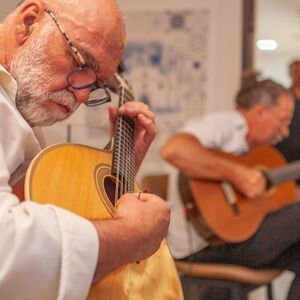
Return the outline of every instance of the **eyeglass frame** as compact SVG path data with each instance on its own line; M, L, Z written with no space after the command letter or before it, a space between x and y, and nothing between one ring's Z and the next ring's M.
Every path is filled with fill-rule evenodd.
M100 86L97 81L98 81L98 77L93 69L89 67L82 55L75 45L70 39L66 33L62 28L60 24L57 20L52 11L48 9L45 9L45 11L51 18L53 20L64 37L70 48L80 63L80 66L79 66L73 70L67 75L67 79L68 85L75 89L79 90L88 88L92 88L92 91L95 91L97 89L103 89L106 95L105 99L99 100L89 100L85 102L85 106L92 107L101 105L105 103L111 102L111 96L106 85L104 85ZM83 85L81 87L77 87L72 84L70 80L70 77L83 69L88 69L94 73L96 79L94 83Z

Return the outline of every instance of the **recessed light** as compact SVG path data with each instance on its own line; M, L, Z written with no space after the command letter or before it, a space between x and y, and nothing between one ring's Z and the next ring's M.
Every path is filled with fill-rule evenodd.
M277 49L278 47L278 45L276 41L271 39L261 39L256 41L256 45L259 50L266 51L273 51Z

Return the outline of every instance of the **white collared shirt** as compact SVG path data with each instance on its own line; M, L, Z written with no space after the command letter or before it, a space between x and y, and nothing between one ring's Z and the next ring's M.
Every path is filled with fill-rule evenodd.
M42 205L28 201L20 203L19 199L13 194L9 181L12 173L25 161L31 160L40 150L40 146L32 129L21 116L15 106L14 101L18 85L6 70L0 65L0 299L11 300L81 300L86 299L92 280L98 257L99 243L97 233L93 225L85 219L63 209L50 205Z
M219 149L230 153L241 154L249 151L246 140L246 136L248 132L248 126L243 116L237 111L228 112L209 114L201 118L197 118L193 119L183 128L182 132L189 133L195 136L201 143L205 147L209 149ZM178 175L178 171L174 168L170 168L169 172L170 176L168 191L168 199L171 209L171 219L167 239L172 255L177 259L181 259L199 251L209 245L193 227L191 222L187 221L185 214L184 207L180 198L177 181Z

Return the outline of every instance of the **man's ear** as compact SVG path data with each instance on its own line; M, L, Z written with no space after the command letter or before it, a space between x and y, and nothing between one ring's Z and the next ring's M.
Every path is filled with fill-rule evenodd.
M44 14L45 9L45 5L39 1L28 1L30 2L25 2L19 9L18 14L16 20L16 32L15 30L16 37L16 41L17 45L21 45L25 43L30 36L33 30L34 26L41 18Z

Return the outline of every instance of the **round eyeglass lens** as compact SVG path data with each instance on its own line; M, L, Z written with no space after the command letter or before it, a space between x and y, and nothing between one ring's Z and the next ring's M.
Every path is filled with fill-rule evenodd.
M91 101L98 100L102 101L109 98L109 96L105 90L106 89L100 88L98 88L96 89L92 91L91 91L88 101Z
M91 85L95 83L97 79L95 72L91 69L87 67L83 67L83 68L77 70L72 73L68 76L68 80L69 84L75 88L80 88L85 87Z

